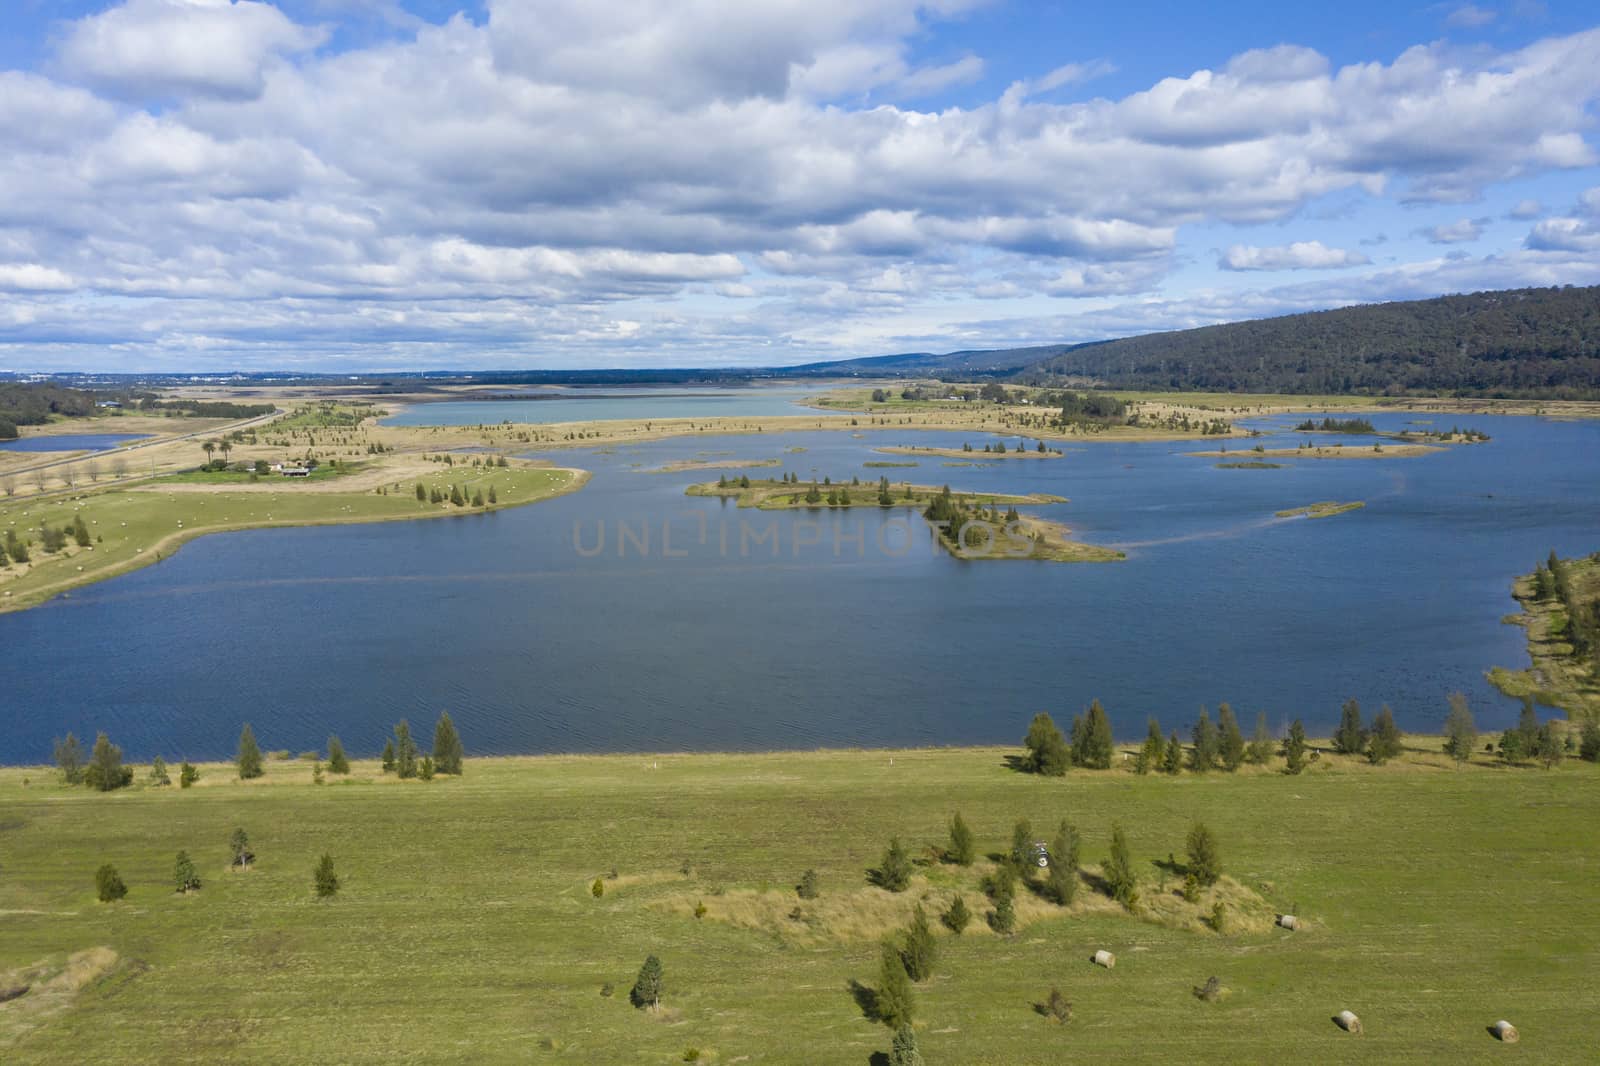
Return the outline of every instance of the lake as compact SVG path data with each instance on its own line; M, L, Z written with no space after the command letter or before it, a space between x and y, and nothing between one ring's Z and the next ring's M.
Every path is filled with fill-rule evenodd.
M51 452L96 451L111 449L127 441L143 439L144 435L136 434L71 434L23 437L17 440L0 442L0 449L21 452Z
M441 708L455 716L471 753L1017 743L1038 709L1065 720L1099 697L1122 739L1141 737L1148 715L1186 732L1200 706L1230 700L1248 732L1260 710L1276 730L1297 715L1325 734L1350 696L1370 715L1387 701L1406 731L1439 730L1450 690L1467 692L1483 730L1511 724L1517 708L1483 681L1490 665L1526 666L1523 631L1499 621L1515 608L1508 585L1553 549L1566 556L1600 550L1600 423L1474 416L1460 422L1493 434L1494 441L1413 459L1293 461L1280 470L1227 470L1183 453L1197 444L1068 444L1065 457L956 468L925 456L914 469L865 469L876 445L983 445L985 436L895 431L692 437L551 456L595 472L583 492L525 508L448 520L246 532L201 538L161 564L0 620L0 763L45 761L53 736L104 729L134 758L231 756L242 720L250 719L264 748L313 749L337 732L353 752L374 754L402 716L427 737ZM1125 546L1130 558L1111 565L956 560L936 549L922 524L871 508L827 515L740 511L727 501L683 496L684 486L720 472L644 473L669 461L779 458L801 477L912 480L963 489L1058 493L1071 502L1037 509L1090 542ZM1324 520L1273 520L1273 511L1321 500L1367 500L1366 509ZM1374 415L1379 428L1403 429L1408 415ZM1302 436L1280 432L1261 443L1293 446Z
M486 425L508 422L532 424L603 420L701 418L738 416L757 417L812 414L818 413L800 402L827 390L825 385L737 388L686 388L604 387L495 390L496 397L515 391L529 391L531 398L427 402L414 405L380 420L383 425L408 426L460 425Z

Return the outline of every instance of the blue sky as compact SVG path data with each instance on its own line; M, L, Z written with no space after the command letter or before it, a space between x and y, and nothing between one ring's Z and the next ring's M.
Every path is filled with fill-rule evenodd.
M1355 303L1524 285L1600 283L1600 13L1578 3L1088 5L957 0L678 0L478 0L11 0L0 48L0 370L346 369L770 364L893 352L1075 341Z

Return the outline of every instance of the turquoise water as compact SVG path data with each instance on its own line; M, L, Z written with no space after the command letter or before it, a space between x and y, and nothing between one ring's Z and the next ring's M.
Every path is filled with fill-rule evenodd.
M0 762L46 760L52 736L106 729L133 757L228 755L247 717L266 748L313 749L337 732L354 752L375 753L399 717L428 729L441 708L452 711L472 752L802 748L825 746L1017 742L1039 709L1065 719L1099 697L1122 738L1142 736L1147 715L1185 730L1200 706L1230 701L1249 729L1261 710L1276 729L1298 715L1314 730L1330 730L1348 696L1372 713L1387 701L1407 731L1438 730L1450 690L1466 691L1484 729L1511 723L1517 709L1483 681L1490 665L1526 666L1522 631L1499 621L1514 608L1508 584L1553 548L1567 556L1600 550L1600 423L1473 417L1495 440L1414 459L1291 461L1281 470L1225 470L1167 443L1072 445L1062 459L873 471L874 445L983 443L947 433L835 432L665 440L603 453L563 450L552 458L595 471L583 492L526 508L441 521L243 532L203 538L157 566L73 593L36 610L0 617ZM1125 546L1130 558L1114 565L955 561L934 547L924 526L872 508L820 515L740 511L722 500L684 497L684 486L718 473L651 474L644 470L714 452L741 459L778 458L803 477L912 479L961 489L1054 492L1071 502L1037 509L1092 542ZM1273 511L1325 499L1368 501L1365 509L1325 520L1274 520ZM1403 428L1399 415L1375 417L1381 428ZM1263 443L1294 444L1288 432Z

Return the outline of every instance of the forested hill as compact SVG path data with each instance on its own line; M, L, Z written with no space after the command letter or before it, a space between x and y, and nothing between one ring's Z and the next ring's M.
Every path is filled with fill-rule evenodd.
M1038 384L1085 377L1123 388L1294 393L1382 393L1415 392L1550 397L1600 397L1600 287L1505 290L1348 308L1147 335L1085 345L1046 359L1014 375L1015 380Z

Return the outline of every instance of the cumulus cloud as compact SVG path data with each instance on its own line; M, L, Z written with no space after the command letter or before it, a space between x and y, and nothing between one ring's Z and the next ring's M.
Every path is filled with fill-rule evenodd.
M265 69L277 56L305 51L322 42L323 32L295 24L274 5L256 0L129 0L102 13L88 16L69 24L60 47L59 60L67 74L112 91L140 97L195 94L241 97L257 96L263 87Z
M1338 268L1364 265L1370 262L1366 255L1354 251L1328 247L1314 240L1273 247L1233 245L1219 258L1218 266L1224 270L1241 271L1319 269Z
M1543 213L1544 207L1538 199L1523 199L1513 206L1507 214L1508 218L1515 220L1526 220L1536 218Z
M1440 224L1416 231L1432 243L1441 244L1467 243L1478 240L1482 235L1484 227L1489 220L1480 218L1476 219L1463 218L1453 222Z

